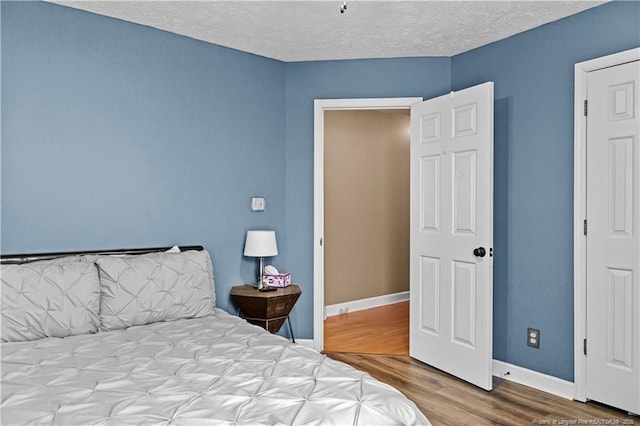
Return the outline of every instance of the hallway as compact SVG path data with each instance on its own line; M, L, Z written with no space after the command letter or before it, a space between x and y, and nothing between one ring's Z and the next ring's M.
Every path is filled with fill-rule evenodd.
M324 322L324 352L358 353L392 355L409 355L409 300L389 305L328 317Z

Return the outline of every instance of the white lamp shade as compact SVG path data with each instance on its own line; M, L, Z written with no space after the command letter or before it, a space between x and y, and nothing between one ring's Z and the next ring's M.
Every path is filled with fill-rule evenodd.
M244 251L244 255L250 257L267 257L276 256L278 252L275 231L261 230L251 230L247 232Z

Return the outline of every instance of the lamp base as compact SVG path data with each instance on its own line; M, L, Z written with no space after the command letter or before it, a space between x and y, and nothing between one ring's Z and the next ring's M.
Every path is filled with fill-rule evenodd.
M262 286L264 287L257 289L261 292L277 291L278 289L278 287L270 286L266 285L268 286Z
M264 274L264 266L263 257L259 257L258 282L257 287L260 290L262 290L264 286L263 282Z

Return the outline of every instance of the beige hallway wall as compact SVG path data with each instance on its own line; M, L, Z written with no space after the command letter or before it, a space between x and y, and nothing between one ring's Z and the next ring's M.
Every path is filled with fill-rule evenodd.
M325 201L325 304L329 305L409 290L409 195L410 165L409 110L335 110L325 112L324 169Z

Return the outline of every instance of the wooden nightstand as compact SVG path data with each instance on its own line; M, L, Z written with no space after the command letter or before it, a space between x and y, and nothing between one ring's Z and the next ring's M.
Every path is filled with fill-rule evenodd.
M292 285L272 291L261 292L255 287L248 284L232 287L231 292L232 299L238 308L240 315L250 323L260 326L272 333L278 332L287 319L292 340L295 344L295 340L289 317L290 312L301 294L301 291L298 285Z

